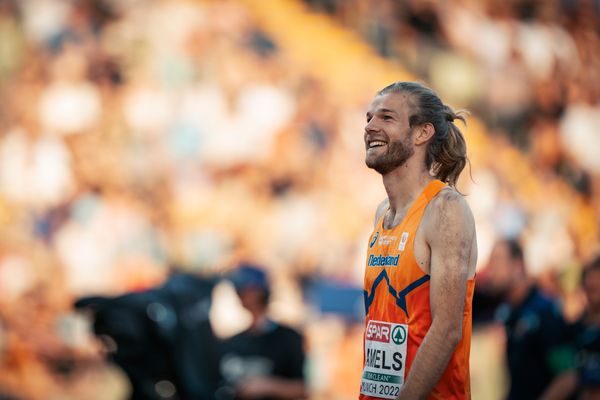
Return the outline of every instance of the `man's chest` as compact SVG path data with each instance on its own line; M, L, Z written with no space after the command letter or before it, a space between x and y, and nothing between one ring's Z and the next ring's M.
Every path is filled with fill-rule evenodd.
M429 274L429 266L430 252L420 233L421 232L401 229L391 231L377 230L373 232L369 239L366 261L366 268L367 276L372 275L378 275L381 269L386 269L388 275L394 275L400 273L404 274L415 268L419 274Z

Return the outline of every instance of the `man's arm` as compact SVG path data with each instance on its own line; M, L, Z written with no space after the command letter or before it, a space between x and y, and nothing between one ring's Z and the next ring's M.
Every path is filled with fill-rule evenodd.
M427 397L442 375L456 346L462 337L462 325L467 283L471 267L475 261L471 259L472 248L475 244L475 224L470 210L462 196L454 191L446 190L433 200L430 214L423 225L425 238L430 248L430 303L432 324L419 349L398 399L419 399Z
M562 400L567 399L576 391L578 384L578 376L576 370L570 370L556 377L546 389L540 397L540 400Z

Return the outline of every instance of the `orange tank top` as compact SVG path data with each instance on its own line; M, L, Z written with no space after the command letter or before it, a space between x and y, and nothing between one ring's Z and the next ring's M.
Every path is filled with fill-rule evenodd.
M380 218L369 240L364 281L364 297L366 313L366 328L364 336L364 357L359 399L395 399L404 383L419 348L431 324L429 285L430 276L422 271L417 264L413 250L414 238L427 205L446 185L438 180L432 180L409 208L403 222L391 229L383 229L383 217ZM463 335L452 356L444 373L427 399L470 399L469 355L471 336L472 301L474 288L474 278L468 281L463 320Z

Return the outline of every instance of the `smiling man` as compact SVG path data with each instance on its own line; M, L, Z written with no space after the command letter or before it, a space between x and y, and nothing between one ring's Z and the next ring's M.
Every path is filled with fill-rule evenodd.
M456 182L467 161L465 139L453 121L465 118L446 106L432 90L418 83L397 82L379 91L368 109L364 136L367 166L381 174L387 197L377 209L374 230L369 240L364 283L365 287L366 327L364 338L364 363L359 399L470 399L469 364L472 301L477 250L474 219L466 201L455 188Z

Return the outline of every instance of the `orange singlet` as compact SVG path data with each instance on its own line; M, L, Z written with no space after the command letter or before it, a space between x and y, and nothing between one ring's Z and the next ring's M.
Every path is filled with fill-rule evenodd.
M366 329L364 337L364 364L359 399L395 399L407 377L417 352L431 324L430 299L430 276L422 271L416 261L412 245L427 204L447 185L438 180L433 180L424 190L411 206L401 224L391 229L383 229L383 215L379 220L369 240L364 283L364 293L366 313ZM444 373L427 399L470 399L469 358L471 335L472 302L474 287L474 278L468 281L463 320L463 335L452 356Z

